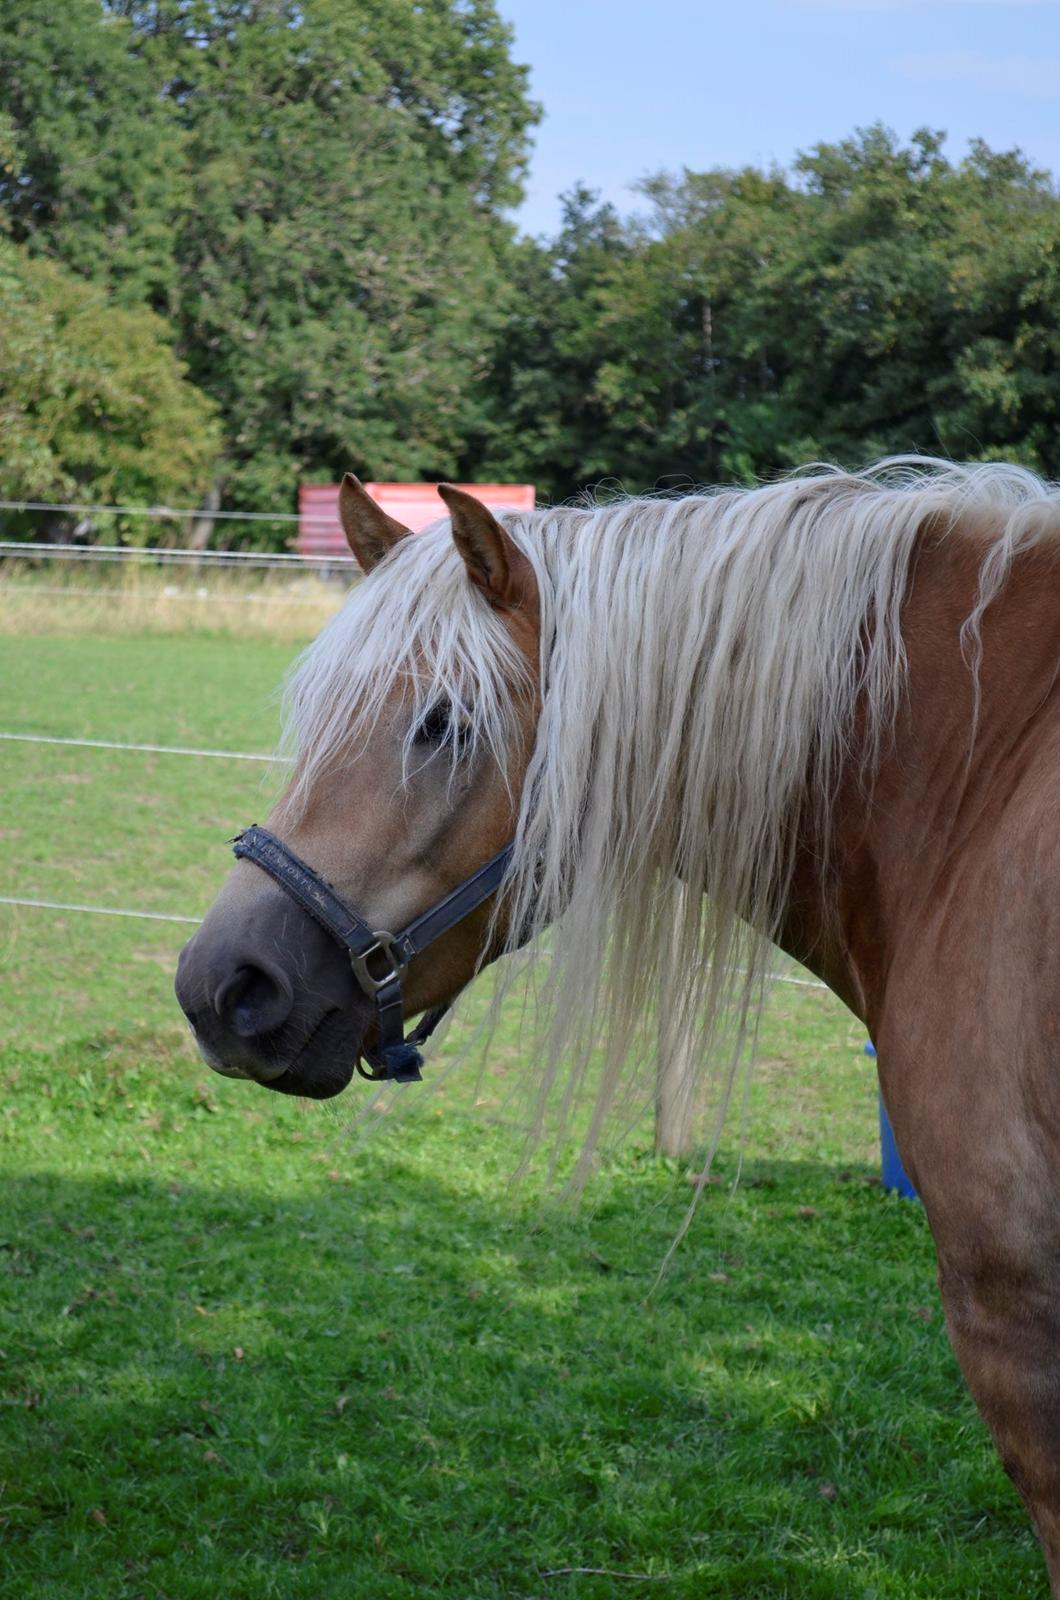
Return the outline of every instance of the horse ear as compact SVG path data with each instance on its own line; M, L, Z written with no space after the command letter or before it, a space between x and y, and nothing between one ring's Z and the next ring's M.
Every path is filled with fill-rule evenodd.
M523 605L533 590L534 581L531 565L508 532L481 501L450 484L439 484L438 489L450 512L453 540L465 563L469 577L495 608L511 610Z
M340 488L338 505L340 521L351 552L366 574L370 572L409 530L382 510L352 473L346 472Z

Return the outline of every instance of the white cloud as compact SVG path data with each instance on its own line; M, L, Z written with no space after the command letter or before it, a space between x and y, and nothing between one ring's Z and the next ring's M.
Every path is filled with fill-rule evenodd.
M936 82L944 81L964 84L984 91L1052 99L1060 98L1060 56L1034 56L1026 54L994 55L978 52L953 50L910 54L895 58L893 64L907 77Z

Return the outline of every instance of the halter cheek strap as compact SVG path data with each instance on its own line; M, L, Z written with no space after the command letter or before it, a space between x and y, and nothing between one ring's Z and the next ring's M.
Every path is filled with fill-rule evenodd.
M420 1046L428 1039L450 1007L442 1005L427 1011L416 1028L406 1035L401 980L410 961L477 908L498 889L511 862L514 846L511 842L443 898L395 934L371 929L342 899L328 882L269 831L255 824L234 838L233 851L237 858L250 860L274 879L348 953L356 983L376 1007L377 1044L365 1057L373 1071L366 1071L358 1059L357 1069L364 1077L405 1082L420 1080L423 1057Z

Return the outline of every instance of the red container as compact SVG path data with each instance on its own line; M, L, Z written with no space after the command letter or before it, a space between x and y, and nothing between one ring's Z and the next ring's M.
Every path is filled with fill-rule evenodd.
M316 485L306 483L299 488L299 525L296 548L300 554L317 557L349 556L348 548L338 517L339 484ZM415 533L447 513L435 484L367 482L363 485L369 495L388 513ZM533 510L535 503L535 486L523 484L463 484L458 486L496 512L506 509Z

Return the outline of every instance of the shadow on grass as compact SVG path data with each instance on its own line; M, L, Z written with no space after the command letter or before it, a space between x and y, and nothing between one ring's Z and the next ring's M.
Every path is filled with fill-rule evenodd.
M916 1596L1041 1594L1040 1566L1021 1515L960 1385L933 1299L929 1242L919 1212L822 1167L757 1166L734 1197L714 1189L664 1285L647 1296L676 1219L671 1188L654 1166L616 1171L589 1213L553 1218L513 1210L496 1184L474 1193L379 1148L352 1183L308 1176L293 1197L222 1184L82 1181L49 1173L8 1183L2 1244L3 1557L11 1593L71 1597L437 1596L455 1600L541 1596ZM617 1577L558 1570L605 1568Z

